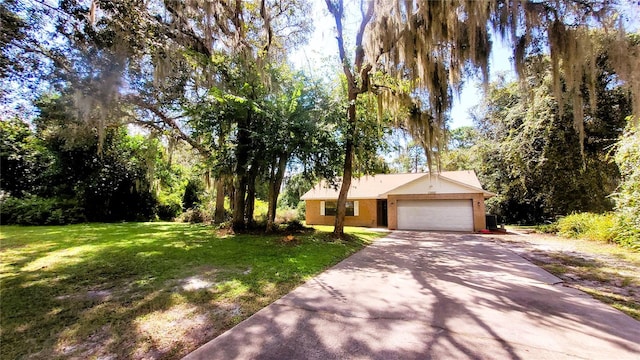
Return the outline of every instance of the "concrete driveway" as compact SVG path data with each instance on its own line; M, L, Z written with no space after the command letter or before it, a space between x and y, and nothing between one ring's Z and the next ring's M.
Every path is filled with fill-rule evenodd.
M640 359L640 322L573 289L564 287L559 279L530 263L509 250L475 235L397 231L380 240L303 285L189 355L185 359L490 359Z

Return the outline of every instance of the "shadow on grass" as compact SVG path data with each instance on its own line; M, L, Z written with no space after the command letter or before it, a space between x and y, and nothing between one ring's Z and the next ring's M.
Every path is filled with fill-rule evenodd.
M131 223L126 224L87 224L53 227L3 227L0 254L2 295L0 302L2 329L0 354L2 358L82 358L106 356L121 358L179 358L290 290L308 278L364 246L362 238L352 242L327 242L323 234L303 235L299 246L282 245L278 236L238 235L220 238L207 226L169 223Z

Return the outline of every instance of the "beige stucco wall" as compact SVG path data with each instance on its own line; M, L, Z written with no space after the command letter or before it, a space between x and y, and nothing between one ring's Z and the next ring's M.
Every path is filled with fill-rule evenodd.
M467 194L471 194L477 191L461 185L451 182L450 180L444 179L436 175L431 176L426 176L406 184L393 190L392 193L396 195L402 194L404 195L427 194L459 194L463 193Z
M347 199L350 201L359 201L359 216L345 216L345 226L356 226L375 227L377 224L377 201L374 199ZM334 225L335 217L333 216L324 216L320 215L320 206L321 200L306 200L306 225ZM336 200L327 200L331 202Z
M418 195L414 194L410 195L388 195L388 227L391 231L397 229L397 200L418 200L441 199L457 199L461 200L466 199L471 199L473 202L473 215L474 231L479 231L486 228L485 207L483 193L472 194L466 193L459 193L455 194L451 193L449 194L426 194Z

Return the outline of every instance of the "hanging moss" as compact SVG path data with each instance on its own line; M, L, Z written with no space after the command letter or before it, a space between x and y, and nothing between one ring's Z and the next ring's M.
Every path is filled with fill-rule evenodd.
M569 94L574 108L574 126L580 137L582 147L584 142L584 116L581 106L586 99L594 110L597 102L595 87L598 38L593 35L592 28L601 28L616 35L608 42L608 53L613 67L633 95L634 113L640 116L640 65L637 42L630 41L621 25L616 25L616 8L608 2L586 3L567 0L531 2L523 0L501 1L480 1L470 0L448 1L406 0L390 1L376 0L376 16L369 25L364 44L367 58L374 63L373 69L400 78L409 80L412 88L407 93L421 98L408 103L418 104L422 117L414 114L405 118L407 127L424 146L428 159L432 159L439 136L445 129L445 115L450 108L452 94L460 89L462 82L471 69L479 69L486 86L489 70L488 63L492 42L490 28L505 41L511 42L514 53L515 70L524 83L525 60L529 54L546 50L547 43L552 63L554 91L561 113L563 108L563 97ZM389 107L397 108L408 102L406 98L398 98L398 92L379 98ZM583 88L588 89L588 99L583 97ZM564 89L560 75L564 76Z

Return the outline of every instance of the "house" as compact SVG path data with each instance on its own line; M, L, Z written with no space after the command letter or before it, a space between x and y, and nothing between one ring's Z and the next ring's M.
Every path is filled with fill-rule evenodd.
M381 174L353 179L347 197L345 225L351 226L382 227L386 226L390 229L416 230L465 231L480 231L486 227L484 200L496 195L483 189L474 171L450 171L437 174L421 173L395 174ZM300 198L306 202L306 224L311 225L334 225L339 186L333 187L326 181L322 181Z

